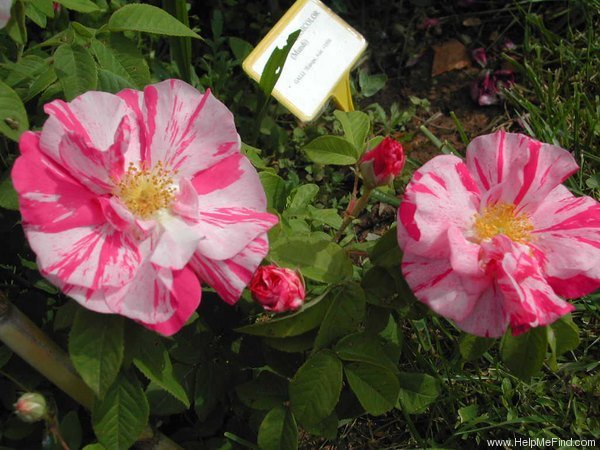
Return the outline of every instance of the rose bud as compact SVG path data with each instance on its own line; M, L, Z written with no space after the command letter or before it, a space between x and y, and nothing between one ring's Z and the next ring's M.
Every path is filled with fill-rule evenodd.
M305 296L305 290L303 281L300 275L293 270L272 265L260 266L254 274L249 286L250 291L255 302L259 304L266 310L276 312L292 311L298 309L303 304Z
M388 137L386 137L379 145L364 154L360 161L359 166L365 185L369 188L386 185L392 182L402 171L406 159L402 145L398 142Z
M477 48L472 51L472 57L474 61L478 63L481 67L485 67L487 64L487 55L485 49L482 47L478 48Z
M41 394L35 393L24 393L14 405L16 415L25 422L32 423L42 420L47 414L47 407L45 398Z

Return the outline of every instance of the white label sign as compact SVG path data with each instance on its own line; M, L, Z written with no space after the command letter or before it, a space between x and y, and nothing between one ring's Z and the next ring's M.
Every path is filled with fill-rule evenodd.
M283 48L289 35L300 28L301 32L286 61L281 75L273 91L273 96L303 121L310 121L316 117L336 87L343 79L364 51L367 45L364 38L322 3L318 0L298 0L248 57L244 62L244 69L255 81L259 80L268 59L276 47Z

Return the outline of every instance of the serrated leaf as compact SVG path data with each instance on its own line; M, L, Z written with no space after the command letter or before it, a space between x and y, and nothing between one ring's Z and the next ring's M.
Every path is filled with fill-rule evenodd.
M351 165L356 163L358 159L358 152L352 143L341 137L337 136L320 136L303 147L303 150L311 161L321 164L340 165Z
M359 285L353 282L349 282L335 289L330 293L332 300L322 322L316 337L314 345L315 351L327 345L339 337L355 330L365 314L365 299L363 290Z
M49 67L41 73L33 82L30 86L27 95L24 99L25 103L43 92L45 90L51 85L57 81L57 76L55 71L53 67Z
M399 384L398 379L394 373L390 370L382 367L366 363L352 363L344 366L344 370L350 386L352 390L365 410L372 415L381 415L395 407L397 402L399 391Z
M165 416L180 414L189 409L184 404L157 384L151 381L145 390L150 407L152 415ZM194 393L194 388L196 371L193 366L177 363L173 364L173 370L176 378L184 388L188 398L192 398Z
M0 81L0 132L16 143L19 139L20 135L29 128L29 124L27 114L22 101L15 91L2 81Z
M397 371L397 368L393 361L389 358L384 349L383 345L377 337L362 333L356 333L346 336L339 340L334 349L339 358L344 361L358 362L367 363L385 368L392 371Z
M123 351L124 347L123 336L124 322L122 317L111 315L102 315L80 308L75 317L69 337L69 353L74 366L83 379L99 398L103 398L108 389L115 379L119 371L123 358Z
M119 60L115 50L96 39L91 40L90 50L96 59L101 68L127 81L130 86L135 86L135 81L123 65Z
M291 381L289 386L290 402L292 410L301 424L315 424L322 420L330 415L338 401L342 386L342 364L332 351L324 350L311 356L299 369Z
M100 7L90 0L56 0L56 2L64 6L65 8L84 13L87 13L100 11Z
M9 172L6 172L0 176L0 207L11 210L18 210L19 208L18 196L15 190L11 180Z
M89 51L82 47L77 45L69 45L65 44L58 47L54 54L54 66L56 74L64 92L65 98L69 101L81 94L88 91L96 89L98 78L96 65Z
M527 332L514 337L509 331L504 336L501 342L500 352L503 361L513 374L526 381L539 372L543 365L546 353L548 343L547 336L547 331L545 327L535 327Z
M111 33L109 43L104 45L111 54L125 70L136 86L141 89L152 82L148 65L146 60L135 42L126 38L119 33ZM106 65L108 70L115 67L112 65ZM110 70L114 73L121 73L117 70ZM101 64L106 62L104 59Z
M269 411L261 423L258 433L258 444L261 450L296 450L298 447L298 431L295 419L288 407L278 406Z
M271 244L270 258L282 266L294 269L299 268L305 277L325 283L337 283L352 276L352 263L343 248L321 235L317 234L311 234L303 236L282 237Z
M111 16L108 22L108 28L112 31L135 31L170 36L175 36L192 37L198 39L202 39L198 34L193 31L174 17L162 9L148 4L128 4L115 11Z
M460 339L459 344L459 350L463 359L467 361L473 361L480 358L495 342L497 340L467 334L463 334Z
M268 371L262 371L257 378L240 385L236 387L236 392L242 403L251 408L261 410L268 410L282 405L288 399L288 381L280 376Z
M117 93L124 89L129 88L136 88L128 79L104 69L98 69L98 90L111 93Z
M361 154L364 148L366 139L369 133L371 123L368 115L360 111L345 112L338 110L334 111L335 116L340 122L344 131L345 138L354 145L359 154Z
M418 373L400 372L398 375L400 385L399 398L399 405L407 413L412 414L422 412L429 405L438 398L441 388L439 380L427 374Z
M138 438L148 423L149 413L149 408L147 399L138 380L132 377L121 373L107 393L103 400L95 402L92 409L92 425L99 442L108 450L115 450L128 449Z
M162 341L161 337L153 333L143 330L141 330L134 342L135 347L134 352L133 361L136 367L151 381L155 383L179 400L188 408L190 407L190 401L184 388L175 376L172 363L168 352Z
M315 328L320 324L327 309L330 298L323 294L317 298L304 304L298 311L287 316L264 321L238 328L234 331L252 335L268 337L288 337L301 335Z

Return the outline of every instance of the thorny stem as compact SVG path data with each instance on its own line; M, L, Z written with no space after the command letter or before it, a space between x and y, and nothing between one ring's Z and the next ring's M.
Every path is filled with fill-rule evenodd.
M78 375L73 367L67 354L27 317L13 305L9 301L4 293L0 292L0 341L50 381L87 409L91 409L94 399L94 394ZM182 450L180 446L167 437L147 426L136 445L137 447L149 450ZM51 427L50 431L54 432Z
M334 241L339 242L344 231L352 221L364 208L368 203L372 190L372 189L365 187L362 195L356 202L351 212L346 215L338 231L335 236ZM355 198L354 193L351 201Z

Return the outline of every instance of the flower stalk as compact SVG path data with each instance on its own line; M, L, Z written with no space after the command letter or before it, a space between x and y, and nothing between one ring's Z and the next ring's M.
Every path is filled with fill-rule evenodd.
M343 233L348 226L360 213L364 209L368 203L371 194L373 190L366 187L363 189L363 193L361 197L357 199L351 211L345 216L341 225L335 236L334 241L339 242ZM354 199L354 195L351 201L351 205Z

